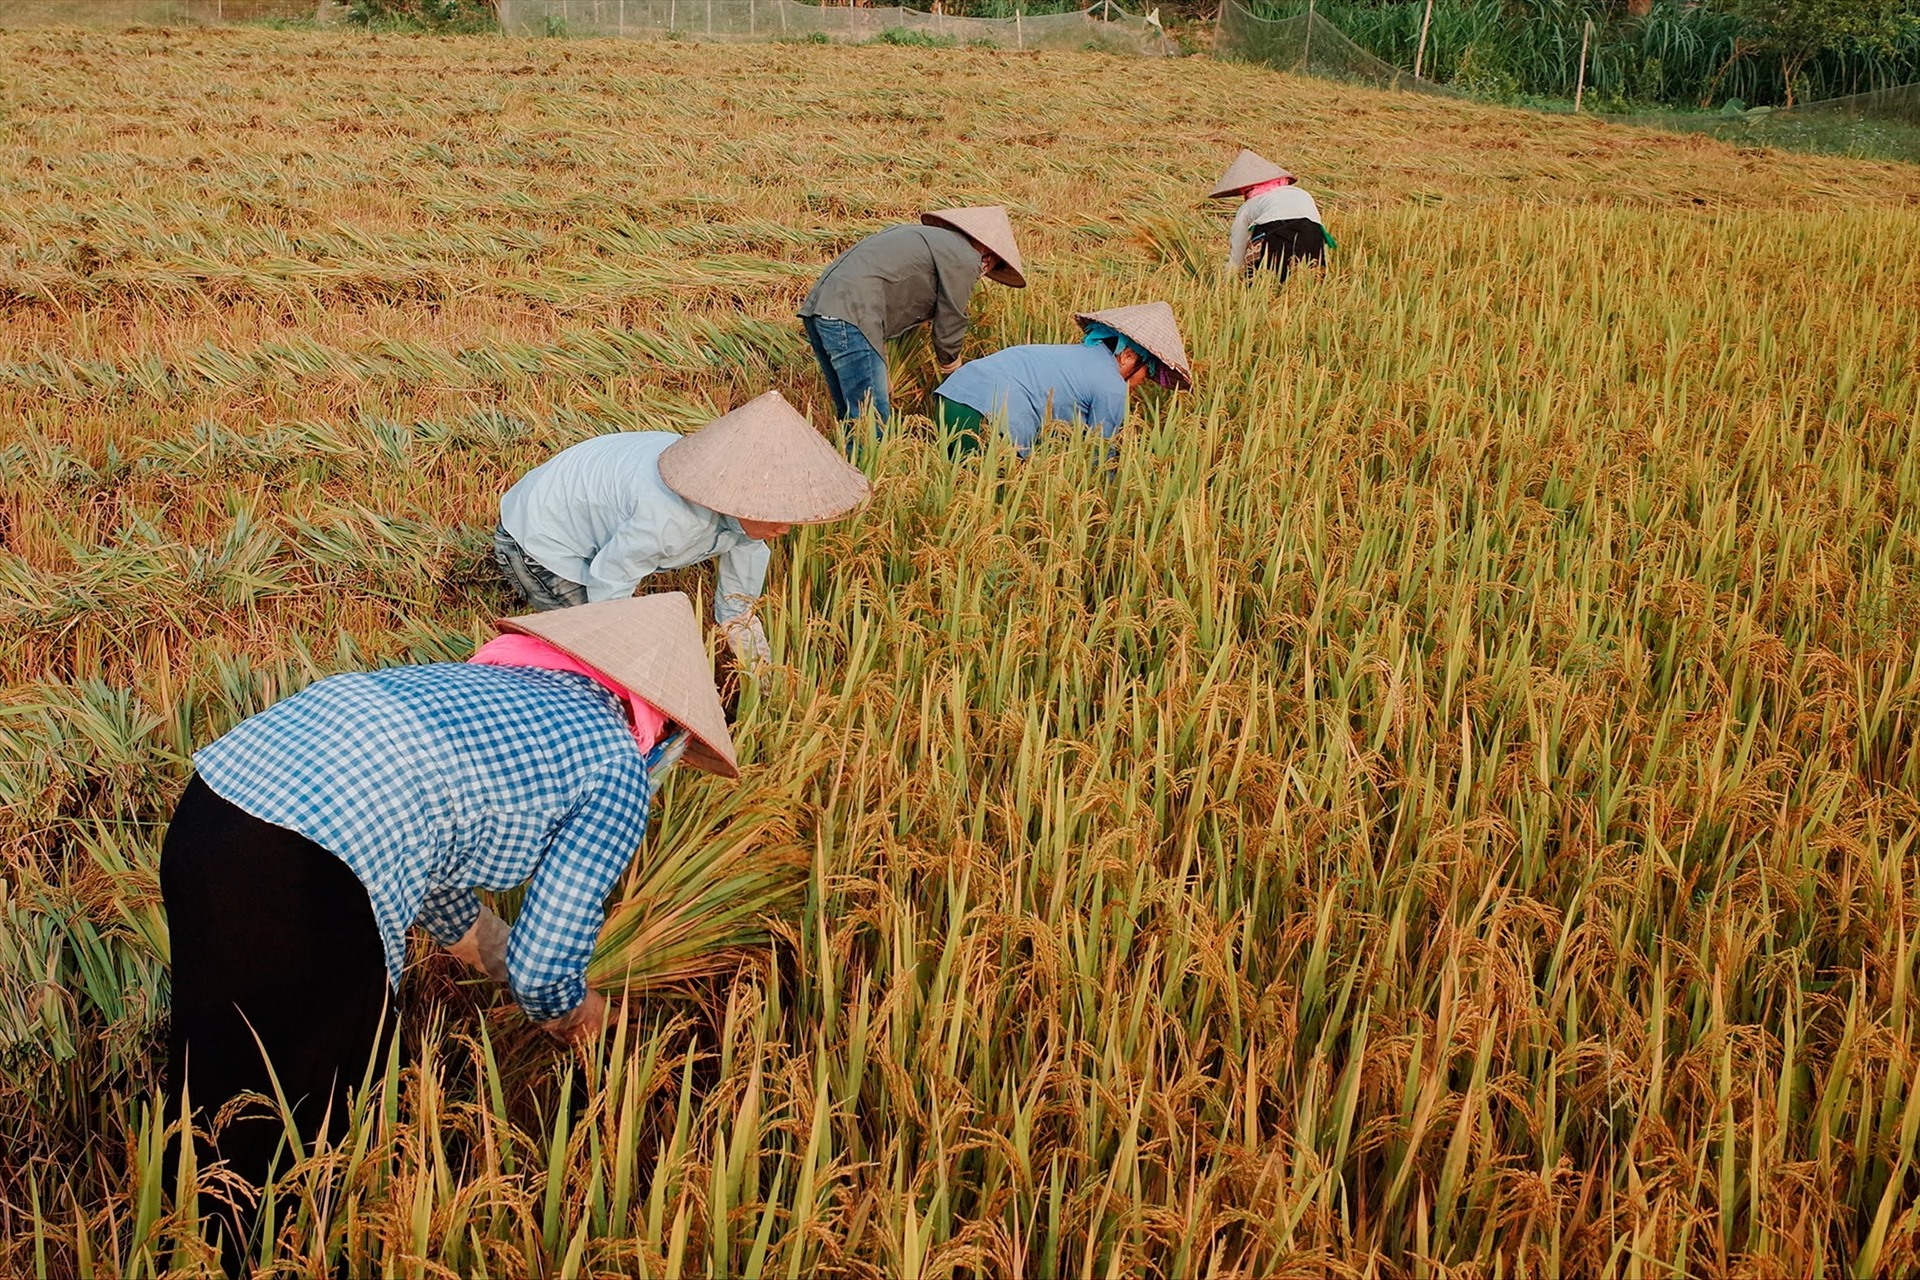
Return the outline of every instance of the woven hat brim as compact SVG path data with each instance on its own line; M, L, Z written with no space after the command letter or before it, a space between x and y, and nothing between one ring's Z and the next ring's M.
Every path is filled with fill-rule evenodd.
M1209 198L1223 198L1239 194L1248 188L1278 178L1293 179L1296 175L1244 148L1209 193Z
M701 739L689 731L688 747L682 759L691 767L729 779L739 778L739 770L736 762L715 752Z
M661 452L657 463L662 482L684 499L733 518L771 523L814 524L840 519L870 499L872 489L866 477L775 392L768 392L677 441Z
M661 472L663 481L680 497L716 512L736 519L772 524L803 525L831 523L847 516L866 502L870 496L870 490L830 502L757 500L751 495L744 497L691 472L678 476L670 474L663 450Z
M537 637L643 699L690 735L685 761L699 769L733 779L739 775L737 759L691 600L682 592L663 593L496 620L498 629ZM653 628L663 643L651 649L634 645L634 627ZM584 621L583 611L597 612L593 622Z
M996 255L996 265L986 273L986 278L1011 288L1024 288L1028 285L1024 274L1003 260L999 260Z
M863 475L858 486L848 483L778 493L765 489L748 493L699 467L697 460L683 454L679 459L671 456L683 444L676 444L661 452L659 467L662 481L682 498L723 515L757 522L799 525L829 523L843 518L867 502L872 490Z
M998 236L989 239L985 228L966 225L963 221L946 215L955 211L932 211L922 215L921 221L925 225L939 226L959 232L994 255L997 264L985 274L987 278L1008 287L1025 289L1027 282L1017 247L1009 238L1002 243L993 243Z
M1177 383L1176 389L1191 389L1193 384L1191 371L1183 350L1171 347L1160 335L1142 330L1124 320L1118 320L1110 313L1075 313L1074 318L1084 329L1094 324L1105 324L1146 349Z
M1240 194L1250 188L1277 179L1297 180L1297 175L1283 170L1271 177L1258 179L1247 182L1217 187L1210 192L1208 198L1224 198Z

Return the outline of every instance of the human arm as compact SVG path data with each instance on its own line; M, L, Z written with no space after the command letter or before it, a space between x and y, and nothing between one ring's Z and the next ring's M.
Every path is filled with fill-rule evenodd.
M492 910L482 903L471 887L435 885L430 887L422 903L417 919L443 947L469 967L499 982L506 982L505 950L508 938L508 927Z
M459 940L448 947L448 951L469 967L499 983L507 983L506 949L510 936L509 926L489 908L482 904L472 925Z
M557 1039L569 1042L592 1041L606 1021L607 1003L602 993L588 989L583 999L571 1011L539 1023L541 1029ZM666 776L684 755L689 741L689 734L683 729L673 733L648 754L647 780L650 795L657 794ZM481 920L475 924L476 930L481 929L491 915L483 906ZM504 976L504 926L502 926L501 963Z
M947 232L959 244L937 243L932 246L935 277L934 311L931 320L931 336L936 359L943 371L949 373L959 364L961 348L969 326L968 309L972 292L981 278L980 253L974 245L956 232Z
M1124 425L1129 409L1129 396L1126 384L1116 379L1113 387L1104 384L1092 390L1081 406L1086 425L1099 431L1103 438L1112 439Z
M762 595L769 566L771 553L766 541L749 540L724 552L717 558L716 587L713 610L714 622L724 625L749 613Z
M639 582L661 568L664 556L663 530L657 520L644 511L637 511L621 523L607 543L596 551L590 562L585 586L589 602L626 598L631 595Z
M588 990L580 1003L567 1013L536 1024L545 1032L556 1039L569 1043L591 1043L606 1022L608 1009L605 997L597 991Z
M1251 201L1243 202L1232 224L1227 270L1231 273L1238 273L1244 269L1246 256L1250 243L1254 205Z
M466 886L429 885L416 918L443 947L452 948L470 932L485 909L473 889Z
M770 647L759 619L751 611L763 592L771 551L763 540L745 542L718 557L714 606L715 621L738 661L749 668L771 661Z
M604 899L627 866L645 830L652 789L645 762L636 752L603 765L587 784L571 812L554 833L531 879L505 951L508 982L516 1001L532 1020L545 1024L573 1014L588 997L584 974L604 920Z

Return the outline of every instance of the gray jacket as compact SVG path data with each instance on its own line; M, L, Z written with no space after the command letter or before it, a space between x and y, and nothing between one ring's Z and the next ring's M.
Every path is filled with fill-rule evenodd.
M883 356L885 342L930 319L935 353L944 365L957 357L968 326L967 310L973 288L981 278L981 252L965 235L947 228L922 225L903 225L876 233L856 243L831 264L804 301L798 315L835 318L854 324Z

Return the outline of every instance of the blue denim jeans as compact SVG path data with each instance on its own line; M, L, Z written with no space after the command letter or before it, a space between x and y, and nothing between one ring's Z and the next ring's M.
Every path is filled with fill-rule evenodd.
M585 586L558 577L531 558L503 526L496 526L494 533L494 558L509 586L536 611L542 612L588 603Z
M891 416L886 361L858 327L849 322L826 316L803 316L802 322L830 392L837 418L844 421L858 417L870 402L876 417L883 423Z

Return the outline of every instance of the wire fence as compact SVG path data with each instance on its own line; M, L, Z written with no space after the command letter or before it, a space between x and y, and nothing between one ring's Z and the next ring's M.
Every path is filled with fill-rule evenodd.
M58 26L205 25L253 21L327 19L335 8L334 0L0 0L0 29Z
M1234 0L1222 0L1214 47L1217 57L1265 64L1279 70L1357 84L1459 98L1469 95L1414 75L1375 56L1346 36L1339 28L1313 11L1279 20L1261 17Z
M1920 163L1920 84L1916 83L1782 108L1765 108L1723 114L1691 113L1638 115L1621 118L1624 122L1683 132L1705 133L1736 144Z
M802 4L792 0L498 0L499 21L505 34L525 36L675 37L705 41L751 41L806 39L858 42L906 36L927 43L1023 49L1092 49L1143 56L1168 56L1179 51L1154 18L1136 16L1105 0L1084 11L996 19L958 16L898 7Z
M1767 114L1775 122L1804 121L1810 122L1837 119L1897 121L1920 127L1920 82L1775 110Z
M1653 112L1628 115L1594 115L1595 119L1678 132L1705 133L1736 144L1845 155L1860 158L1920 162L1920 83L1789 107L1719 114L1704 112ZM1477 96L1423 79L1370 53L1313 10L1283 19L1263 18L1235 0L1223 0L1213 51L1217 57L1261 63L1282 71L1353 83L1472 100Z
M1394 66L1416 68L1425 78L1487 98L1573 99L1578 92L1617 111L1632 103L1646 109L1693 111L1735 100L1742 106L1779 105L1790 100L1819 101L1902 85L1920 79L1920 21L1871 41L1832 36L1828 47L1793 69L1761 51L1750 19L1735 4L1650 0L1650 11L1634 17L1619 3L1492 0L1390 0L1240 0L1252 12L1268 19L1289 18L1314 9L1359 45Z

